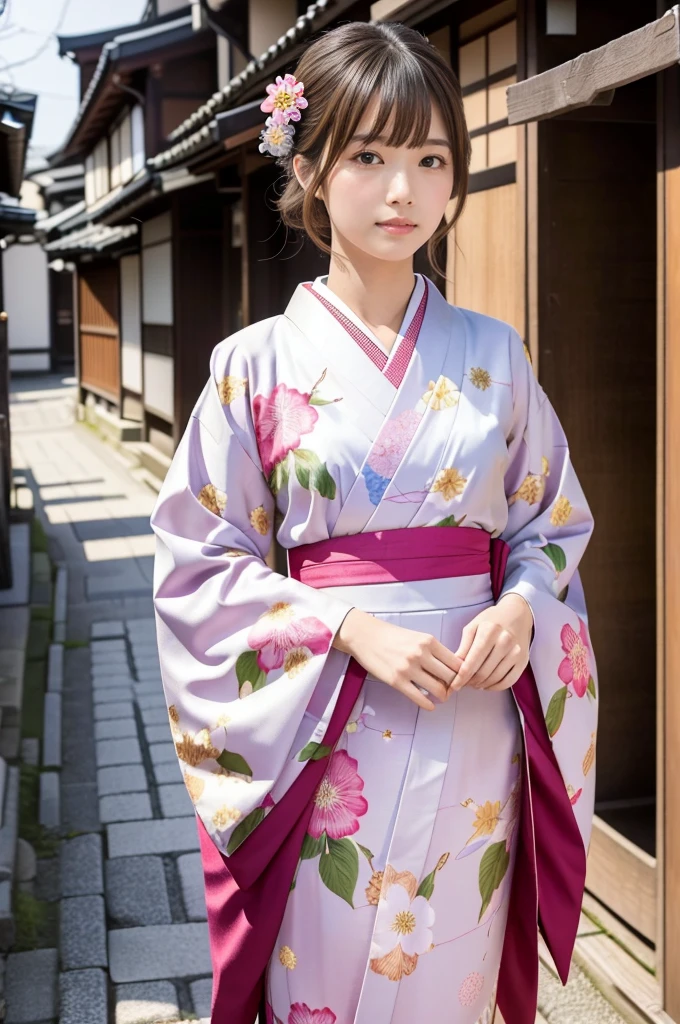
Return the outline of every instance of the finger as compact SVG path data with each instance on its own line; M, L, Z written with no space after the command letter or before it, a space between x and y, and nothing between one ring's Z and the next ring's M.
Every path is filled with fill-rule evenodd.
M485 692L490 692L506 690L510 688L519 678L522 673L523 669L519 669L519 666L514 666L496 685L485 687Z
M468 684L479 669L490 652L494 643L494 636L486 631L478 629L473 642L463 664L452 685L452 689L459 689Z
M403 686L398 688L405 696L424 710L433 711L436 705L412 683L408 683Z
M517 667L517 657L511 653L507 653L500 660L492 671L479 686L480 689L488 689L493 687L504 679L513 669Z
M500 664L508 655L508 645L496 641L493 646L475 674L469 680L467 685L477 688L484 688L489 677L493 674ZM506 673L504 672L494 681L498 681ZM506 667L506 672L511 666Z
M462 664L462 657L452 651L442 643L435 639L432 648L432 654L436 660L445 666L448 671L447 675L442 677L447 682L451 677L451 673L459 671ZM437 675L440 673L432 673Z
M457 659L457 668L453 669L446 665L433 656L427 656L423 658L422 665L423 669L436 678L442 681L445 687L449 687L463 663Z
M468 654L474 641L478 627L476 620L472 620L462 631L461 641L458 648L454 653L456 657L464 661Z
M411 681L415 684L424 688L441 703L445 702L448 697L448 689L445 683L440 679L435 677L425 670L417 669L413 673Z

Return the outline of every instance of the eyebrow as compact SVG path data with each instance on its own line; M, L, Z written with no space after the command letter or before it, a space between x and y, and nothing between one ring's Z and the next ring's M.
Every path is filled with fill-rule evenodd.
M423 144L423 146L443 146L451 149L451 145L447 139L439 138L428 138ZM369 135L367 134L356 134L351 138L350 142L365 142L369 139ZM384 136L378 136L371 141L385 144L386 141Z

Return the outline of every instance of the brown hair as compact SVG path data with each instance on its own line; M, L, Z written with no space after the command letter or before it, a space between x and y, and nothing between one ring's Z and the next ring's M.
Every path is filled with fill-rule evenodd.
M445 216L428 242L427 255L436 272L447 277L437 258L438 247L461 215L468 194L470 143L458 78L435 47L422 34L402 24L353 21L323 34L306 50L295 70L296 78L304 83L304 94L309 103L295 127L292 150L278 161L285 171L287 182L276 205L286 226L304 231L321 250L330 254L331 227L324 202L314 196L351 140L368 102L376 92L380 94L377 115L366 146L381 134L394 110L394 127L386 141L390 146L423 146L428 136L433 100L441 111L452 148L454 183L451 197L457 199L453 216L448 222ZM295 175L292 164L294 153L300 153L312 168L307 190L303 189Z

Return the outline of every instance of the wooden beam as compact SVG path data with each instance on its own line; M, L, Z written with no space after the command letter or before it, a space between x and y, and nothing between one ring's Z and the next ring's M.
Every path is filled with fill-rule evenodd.
M677 4L661 18L643 27L538 75L510 86L507 90L509 125L544 119L585 106L610 102L616 88L663 70L680 61L680 8Z

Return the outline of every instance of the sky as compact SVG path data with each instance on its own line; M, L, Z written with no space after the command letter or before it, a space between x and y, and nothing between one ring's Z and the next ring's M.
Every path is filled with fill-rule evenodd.
M0 16L0 89L8 86L38 94L38 99L27 168L31 169L39 159L58 149L65 138L78 108L79 84L79 68L67 58L59 58L56 35L83 34L115 26L133 24L139 20L146 5L145 0L4 0L4 11Z

